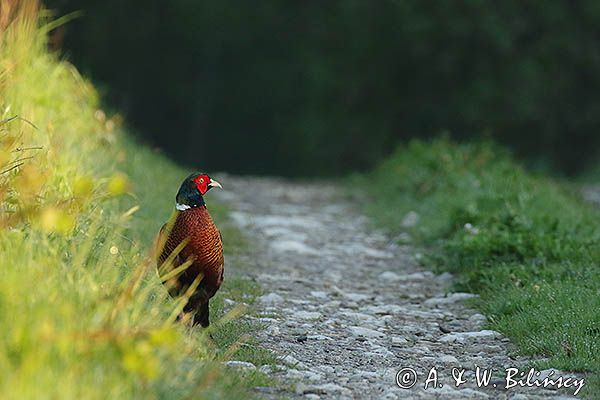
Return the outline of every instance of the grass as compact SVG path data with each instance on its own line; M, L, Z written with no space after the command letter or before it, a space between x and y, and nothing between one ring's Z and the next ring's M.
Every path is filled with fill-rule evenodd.
M259 327L238 318L244 311L239 307L225 307L224 298L250 305L260 289L250 282L228 274L222 290L212 303L213 340L203 330L187 328L173 321L182 304L170 299L156 276L151 249L155 234L173 210L173 196L181 179L189 173L123 134L118 116L109 117L100 109L98 97L92 85L79 75L75 68L47 51L46 34L53 24L39 12L35 2L6 2L0 25L0 324L4 327L0 340L0 389L3 399L59 398L64 399L174 399L193 398L230 399L251 397L250 387L270 384L268 378L257 372L230 372L221 363L230 358L251 361L258 365L275 363L271 354L255 346L248 337ZM239 233L229 226L223 231L228 262L242 241ZM206 199L219 225L226 226L226 209L211 199Z
M571 189L544 177L534 176L524 170L503 149L491 144L455 144L443 138L429 142L412 142L401 148L369 174L352 178L353 186L369 187L369 199L365 205L376 224L397 233L408 229L415 241L430 249L426 265L454 273L457 278L456 289L479 293L480 297L476 304L489 318L489 326L507 335L518 347L519 353L539 360L536 367L588 372L586 395L590 397L599 392L600 352L600 223L600 214L597 209L586 203ZM419 222L412 228L402 228L403 217L411 210L419 215Z

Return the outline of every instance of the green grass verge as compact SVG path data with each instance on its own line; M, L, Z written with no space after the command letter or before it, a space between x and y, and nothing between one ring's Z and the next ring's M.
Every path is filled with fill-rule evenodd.
M507 335L518 347L521 354L544 360L537 363L539 367L551 367L566 370L590 372L586 394L590 396L599 390L597 375L600 370L600 223L600 213L571 190L545 178L531 175L513 161L505 151L491 144L454 144L444 138L429 142L414 141L401 148L369 174L352 178L352 186L370 191L365 207L377 225L396 233L407 229L402 227L403 217L412 210L419 215L419 222L409 230L416 242L429 247L425 265L455 273L457 277L456 289L479 293L481 297L476 304L489 318L489 326Z
M110 399L181 399L185 398L244 399L252 396L251 387L269 384L269 379L255 371L246 373L226 370L221 362L231 358L261 365L274 363L273 357L247 339L259 327L237 318L245 310L225 305L225 297L239 304L251 304L259 291L257 285L228 273L224 286L212 303L213 339L200 329L191 329L174 322L179 303L169 298L157 277L151 250L155 234L173 210L174 192L187 171L124 136L119 127L119 117L108 117L100 108L95 90L72 66L47 51L46 32L53 24L40 25L35 1L8 4L0 30L0 322L4 330L0 338L0 391L2 399ZM226 259L230 261L242 242L240 233L226 224L226 209L211 198L206 200L219 225L225 228Z

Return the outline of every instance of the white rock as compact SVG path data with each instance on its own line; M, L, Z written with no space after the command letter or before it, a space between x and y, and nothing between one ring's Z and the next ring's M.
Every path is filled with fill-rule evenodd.
M408 344L408 340L406 338L397 336L395 336L391 338L391 342L393 346L398 346Z
M274 368L270 365L264 365L258 368L259 372L266 374L271 374L274 370Z
M350 380L354 380L369 379L376 379L380 377L379 373L374 371L371 371L357 370L350 376Z
M392 271L385 271L379 275L379 279L386 282L399 282L420 281L428 279L433 278L433 274L429 272L415 272L410 274L406 274L400 275Z
M444 297L437 297L426 300L424 304L428 306L434 306L454 303L468 299L479 297L478 295L469 293L460 293L451 293Z
M440 342L447 343L452 343L457 342L461 343L464 342L464 338L460 337L456 334L446 334L439 339Z
M307 339L312 340L318 340L322 341L324 340L329 341L333 341L334 339L328 336L319 334L315 334L317 335L307 335Z
M225 305L228 306L233 306L237 303L236 302L230 299L226 298L223 300Z
M301 310L302 311L297 311L293 313L294 318L309 320L315 320L320 318L321 317L321 313Z
M515 393L511 398L511 400L528 400L528 397L525 395L521 393Z
M407 275L406 276L406 280L409 281L417 281L422 280L431 279L435 276L430 272L426 271L424 272L417 272Z
M358 302L370 299L373 296L363 294L355 293L346 293L345 292L344 297L352 301L354 301Z
M325 373L331 374L335 372L335 370L333 367L326 365L320 365L322 366L318 366L318 369Z
M366 352L365 355L371 356L372 355L376 357L378 356L381 357L381 356L388 357L392 357L395 355L386 348L382 346L375 345L370 352Z
M481 330L483 331L469 332L459 332L447 334L443 336L439 339L440 342L449 343L455 343L453 342L463 343L468 340L487 339L494 338L494 339L502 337L500 336L502 335L498 332L490 330Z
M340 251L343 251L348 254L354 256L358 256L374 258L379 259L390 259L394 257L394 253L387 251L378 249L362 244L358 242L354 242L351 246L344 246L340 248Z
M293 304L299 305L303 305L310 304L310 301L301 299L292 299L289 301Z
M300 228L299 231L308 231L319 228L323 225L319 221L303 216L294 217L287 215L264 215L259 218L254 219L254 223L262 227L277 227Z
M443 355L437 359L441 363L450 364L454 364L454 366L458 366L459 361L458 360L455 356L449 355Z
M251 370L256 369L256 367L253 363L241 361L231 360L233 361L227 361L223 364L229 367L233 367L238 368Z
M318 253L317 250L299 241L291 240L274 240L270 242L271 247L276 251L281 252L296 252L296 253L313 255Z
M296 369L292 368L289 369L285 371L285 373L288 378L297 379L301 379L305 378L306 374L304 371L300 371Z
M390 271L385 271L379 275L379 279L383 281L392 282L400 281L401 280L401 276L394 272Z
M271 326L266 329L267 334L271 336L279 336L280 334L280 330L278 326Z
M229 217L237 224L243 227L247 226L251 223L248 214L242 212L236 211L232 211L229 213Z
M274 304L281 303L283 300L282 296L279 295L275 293L271 293L258 297L258 299L257 300L263 304Z
M353 327L349 327L349 329L354 336L356 336L368 338L378 338L383 337L386 335L384 333L371 329L362 327L354 326Z
M406 308L399 305L393 304L388 304L390 305L372 306L368 307L367 310L371 313L379 315L385 315L398 314L403 313L407 311Z
M288 354L282 358L282 361L290 365L301 368L304 368L304 364L300 361L294 357Z
M487 322L487 317L484 315L477 313L469 317L469 322L479 325L482 325Z
M317 382L323 379L323 375L319 374L315 372L307 371L298 371L297 369L291 368L285 372L285 373L288 378L299 379L303 379L301 380L308 379L309 381L313 381Z
M452 274L448 272L445 272L441 274L436 276L435 279L441 282L448 282L452 280L454 278Z
M348 311L345 311L338 313L338 315L342 315L347 318L357 321L361 321L368 322L368 323L375 322L375 317L371 315L358 312Z
M434 318L440 318L438 319L444 318L444 314L440 312L424 311L422 311L414 309L410 310L411 309L407 309L403 311L403 316L411 316L425 319Z
M305 373L305 378L306 378L311 381L316 382L322 381L323 380L323 376L321 374L309 371Z
M258 322L271 325L272 324L276 324L280 322L277 319L265 317L259 317L261 318L257 318L257 320Z

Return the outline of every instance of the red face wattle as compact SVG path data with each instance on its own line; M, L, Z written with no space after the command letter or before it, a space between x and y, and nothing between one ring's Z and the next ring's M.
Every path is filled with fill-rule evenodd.
M193 180L201 195L203 195L212 187L208 185L211 181L210 177L208 175L204 174L205 175L199 175L193 179Z

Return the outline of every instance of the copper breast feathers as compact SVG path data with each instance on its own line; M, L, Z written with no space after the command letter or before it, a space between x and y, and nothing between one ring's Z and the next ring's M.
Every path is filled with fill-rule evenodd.
M160 258L161 264L175 250L180 243L187 240L187 243L176 258L174 267L188 260L194 260L181 278L193 280L199 274L203 275L203 286L212 286L215 292L221 284L224 263L222 242L220 233L205 206L199 206L178 213L170 233L165 242Z

